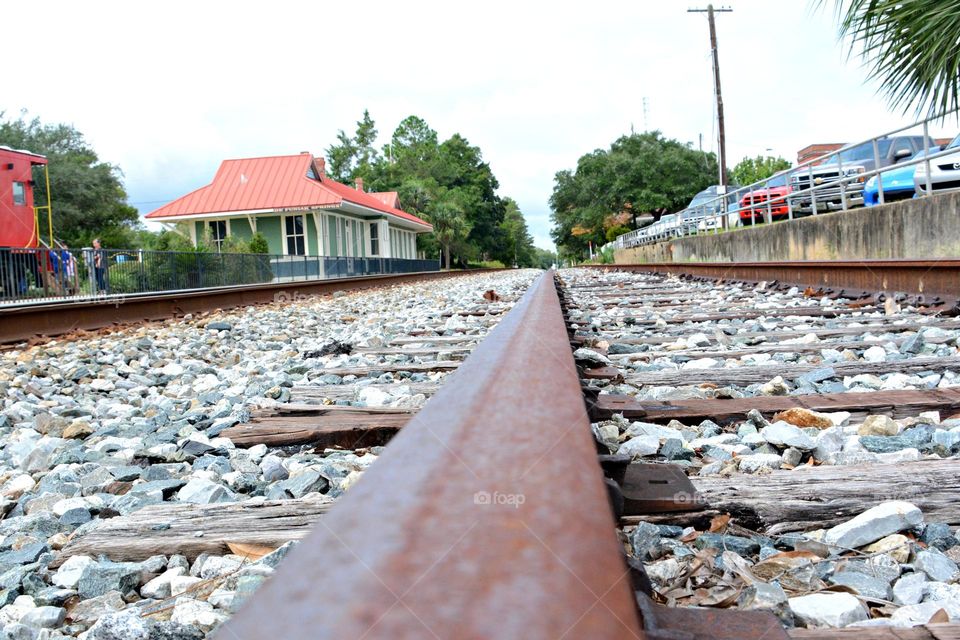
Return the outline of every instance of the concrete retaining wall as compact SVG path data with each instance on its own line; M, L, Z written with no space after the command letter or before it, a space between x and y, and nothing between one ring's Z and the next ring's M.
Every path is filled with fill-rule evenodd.
M960 257L960 191L932 197L902 201L879 207L865 208L752 227L740 227L726 233L688 237L658 244L615 251L616 263L633 264L656 262L747 262L758 261L909 258L914 259Z

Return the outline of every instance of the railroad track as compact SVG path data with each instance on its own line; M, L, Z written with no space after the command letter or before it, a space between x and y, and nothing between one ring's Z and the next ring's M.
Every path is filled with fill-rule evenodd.
M201 554L223 555L237 548L272 549L290 540L302 540L270 580L216 633L225 638L529 637L770 638L802 637L955 638L958 626L931 624L893 631L885 628L801 629L783 625L792 604L748 610L758 601L752 572L769 581L770 562L778 567L787 597L846 593L878 616L897 615L898 608L876 594L849 593L864 585L834 578L877 554L856 548L823 554L822 537L798 543L800 534L841 525L869 508L897 499L913 502L930 524L960 525L954 466L960 438L943 426L960 410L957 343L960 322L941 313L952 311L947 290L939 300L811 285L734 280L602 269L543 274L516 302L526 276L509 277L485 300L450 297L433 313L421 301L416 320L385 340L349 345L349 356L324 358L299 336L285 370L294 377L239 425L203 426L210 439L192 441L197 460L225 437L236 447L278 452L303 470L335 460L365 461L362 480L330 476L328 496L308 492L296 469L285 500L270 483L266 501L197 505L167 500L124 516L105 517L66 540L52 567L75 555L145 563L159 555L182 554L199 566ZM790 443L760 436L771 422L812 419L832 421L822 432L787 429ZM896 419L899 434L858 441L858 425L868 417ZM275 327L252 333L237 312L224 318L267 349L276 347ZM909 573L924 547L946 543L909 529L911 557L897 570ZM348 296L332 318L345 327L363 324ZM233 339L225 333L198 335L182 322L185 337L193 346ZM921 609L914 624L954 615ZM321 316L291 307L305 327ZM195 321L201 329L220 318L212 313ZM804 566L775 565L799 556ZM26 392L43 396L32 381Z
M560 294L550 272L539 280L441 388L423 389L431 401L395 422L398 431L375 465L325 516L273 578L221 631L219 637L514 637L761 638L796 637L955 638L957 626L933 624L912 628L786 629L771 612L663 606L684 601L677 593L665 598L660 569L645 577L640 567L657 562L633 549L640 523L686 527L685 535L744 536L778 535L843 522L887 498L864 481L836 494L847 475L890 479L893 467L903 470L898 477L932 481L910 496L927 516L939 522L960 523L945 483L955 461L917 460L918 455L874 453L866 466L821 465L802 447L797 465L767 462L778 469L757 475L739 470L747 451L724 457L723 441L701 442L662 456L671 432L645 457L640 449L627 459L614 453L631 438L632 420L673 430L709 419L721 436L749 419L761 424L792 407L830 416L844 410L852 424L869 414L908 419L937 410L946 418L960 409L960 397L951 388L955 340L936 332L956 327L955 321L873 300L871 304L796 290L708 281L693 283L663 276L595 271L563 272ZM929 389L864 388L901 371L915 372ZM864 375L843 368L866 350L883 344L890 361L872 352ZM790 500L808 481L832 495L820 501L814 492ZM301 396L302 404L326 398L327 389ZM451 348L460 340L437 336L436 347ZM813 362L814 358L835 353L842 357L836 363ZM657 358L674 357L673 366L657 369ZM834 387L862 375L851 390ZM699 475L710 465L724 473ZM410 337L422 347L427 338ZM740 331L746 321L756 330Z
M484 270L468 270L368 276L306 281L298 281L224 287L153 294L132 294L74 301L24 305L4 308L0 313L0 345L29 341L34 343L58 336L126 326L135 326L176 317L274 302L287 302L344 291L360 290L413 282L447 278L481 272Z

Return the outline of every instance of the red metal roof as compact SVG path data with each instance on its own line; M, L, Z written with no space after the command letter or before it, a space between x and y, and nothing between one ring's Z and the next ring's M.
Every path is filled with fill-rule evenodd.
M390 207L400 209L398 192L392 191L390 192L370 192L369 195L379 200Z
M307 176L315 159L309 154L224 160L211 183L185 195L147 214L146 218L155 219L172 218L204 214L259 211L306 207L339 207L344 201L379 211L418 224L431 227L426 221L389 205L370 194L362 192L324 176L319 180Z
M356 204L394 215L412 222L429 226L429 223L413 215L388 205L372 194L360 191L354 188L324 177L321 184L340 196L343 199Z

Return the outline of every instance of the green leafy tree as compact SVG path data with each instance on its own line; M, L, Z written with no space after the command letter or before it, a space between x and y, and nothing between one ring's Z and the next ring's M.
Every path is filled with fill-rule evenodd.
M635 228L637 214L659 210L675 211L684 207L696 193L715 182L717 173L717 163L714 155L700 152L676 140L664 138L659 131L623 136L616 140L608 150L598 149L581 157L575 170L563 170L555 173L555 184L550 200L554 225L551 235L563 255L578 259L584 256L590 243L597 249L607 241L604 223L611 215L629 213Z
M429 255L435 255L442 249L447 262L471 260L512 262L521 258L527 263L532 262L532 241L524 222L522 232L516 232L516 219L505 225L508 202L497 194L499 184L490 167L484 160L481 150L458 133L441 142L437 133L420 117L412 115L400 122L380 155L372 151L377 128L366 110L353 138L340 131L337 142L327 150L331 161L331 176L343 182L350 182L361 176L373 191L397 191L404 209L432 221L439 220L435 237L424 236L418 237L418 249ZM511 216L522 216L518 208Z
M329 162L326 168L330 176L336 181L345 183L350 181L353 173L356 156L356 148L351 137L346 134L343 130L339 130L337 136L338 144L334 144L326 149L326 156Z
M510 263L522 259L524 264L532 263L533 245L525 223L519 231L516 216L522 217L518 207L510 214L511 220L506 225L510 201L497 195L499 184L490 167L484 160L481 150L458 133L441 142L437 133L420 117L411 115L401 121L380 154L373 151L377 130L369 112L365 111L353 137L339 131L338 142L327 149L332 177L347 184L360 176L373 191L396 191L405 210L421 216L435 224L435 236L418 236L418 249L433 257L442 249L446 262L474 260Z
M505 210L504 203L496 194L499 185L488 164L484 162L479 148L471 144L457 133L439 145L433 177L440 186L452 193L464 212L471 229L468 240L483 260L506 258L502 262L510 261L504 253L505 238L501 232L500 225L504 218Z
M778 172L791 168L791 163L782 157L758 156L754 158L746 157L737 164L731 172L731 176L738 185L745 186L763 180Z
M259 254L267 254L270 252L268 242L265 236L259 232L255 232L248 241L248 246L250 253Z
M617 225L607 229L605 233L605 237L608 242L612 242L619 236L630 231L630 227L625 226L621 225Z
M373 174L375 165L379 162L379 154L375 147L376 139L378 133L375 124L368 111L364 110L362 119L358 121L355 135L351 138L341 129L337 135L337 143L330 146L326 151L329 162L328 170L332 178L338 181L346 183L352 182L358 177L369 179Z
M364 110L363 117L357 124L357 128L354 140L354 145L356 149L356 167L354 171L354 177L359 176L365 178L371 177L374 165L379 161L379 154L375 147L378 132L368 111Z
M406 172L415 175L424 175L430 168L429 164L435 157L438 145L438 137L436 131L430 128L422 118L411 115L404 119L397 127L393 134L389 150L392 162L397 164L406 169Z
M526 222L518 204L511 198L505 198L503 202L505 211L503 221L499 224L504 240L502 253L506 254L507 260L500 259L505 264L525 267L534 266L533 240L529 233Z
M428 218L434 227L434 234L443 250L445 268L449 269L451 265L451 255L455 253L462 254L467 236L470 231L470 226L463 211L456 202L449 200L442 200L435 203L428 214Z
M960 6L956 0L817 0L818 5L833 4L840 23L840 34L851 39L851 52L860 50L873 78L879 80L892 105L905 111L914 106L919 114L926 111L932 114L955 109L960 105Z
M137 246L148 250L157 251L190 252L194 252L194 247L192 242L188 235L165 229L158 232L153 232L146 230L138 232Z
M138 211L126 203L127 196L122 183L122 173L118 167L101 161L79 131L67 124L42 124L38 117L27 121L25 112L17 120L3 120L4 113L0 112L0 145L29 150L47 157L52 201L54 236L70 246L88 246L95 237L99 237L105 247L130 248L135 244L139 220ZM37 203L46 202L46 185L39 168L35 177L34 195ZM41 237L47 238L46 220L41 216Z
M532 266L543 269L547 269L558 262L558 258L555 252L543 249L538 247L534 247L533 252L533 262Z
M406 210L413 213L423 213L427 211L434 198L434 195L437 191L437 185L432 179L414 178L408 178L401 183L396 189L401 202Z

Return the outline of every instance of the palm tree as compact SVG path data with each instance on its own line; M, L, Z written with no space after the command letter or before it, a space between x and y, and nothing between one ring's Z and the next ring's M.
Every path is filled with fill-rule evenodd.
M432 206L428 217L434 228L434 233L445 254L445 268L449 270L451 261L451 251L456 244L465 240L470 231L471 227L465 217L463 209L457 204L451 201L438 201Z
M840 34L852 38L851 51L860 47L870 70L870 77L878 79L893 106L908 111L912 106L920 113L926 111L930 116L957 109L960 90L960 3L955 0L833 0L840 23ZM814 0L820 7L831 0Z

